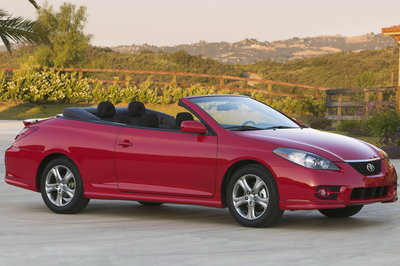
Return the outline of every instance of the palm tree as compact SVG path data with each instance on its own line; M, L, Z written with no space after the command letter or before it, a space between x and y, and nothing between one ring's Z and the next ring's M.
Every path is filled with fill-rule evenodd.
M47 32L46 28L39 24L35 21L21 17L14 17L9 14L4 10L0 8L0 37L5 46L7 50L11 53L12 43L21 43L25 42L34 43L47 43L48 41ZM28 0L37 10L39 7L34 0Z

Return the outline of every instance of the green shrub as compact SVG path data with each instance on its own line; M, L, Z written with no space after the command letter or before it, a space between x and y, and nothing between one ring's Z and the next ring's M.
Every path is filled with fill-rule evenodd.
M364 129L368 132L373 136L380 138L379 142L388 146L390 145L394 145L398 144L397 130L400 125L400 114L396 110L392 109L385 109L387 110L382 110L373 114L369 117L365 119L363 125L364 125Z
M346 121L342 121L336 126L337 130L342 131L344 131L351 135L361 135L365 136L368 135L368 132L364 130L364 125L363 121L352 120L348 120Z
M323 117L325 114L325 105L323 100L315 100L309 97L310 98L289 98L271 99L267 99L263 101L277 109L291 116L298 117L304 115L311 115L317 117Z
M15 72L10 81L7 82L6 85L1 88L1 99L18 100L33 103L74 103L86 101L90 92L89 79L80 79L76 73L67 73L63 74L50 69L46 69L39 71L37 67L25 66L20 70Z
M326 130L331 129L332 125L332 121L327 119L323 117L314 117L314 116L309 119L309 124L311 128L319 129L324 130Z

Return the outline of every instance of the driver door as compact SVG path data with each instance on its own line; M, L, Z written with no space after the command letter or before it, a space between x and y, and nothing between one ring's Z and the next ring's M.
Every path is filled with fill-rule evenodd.
M215 187L216 158L217 154L217 136L210 136L171 130L125 127L120 131L117 141L115 153L115 159L117 176L119 181L119 189L125 192L145 194L159 194L179 196L212 197L214 193Z

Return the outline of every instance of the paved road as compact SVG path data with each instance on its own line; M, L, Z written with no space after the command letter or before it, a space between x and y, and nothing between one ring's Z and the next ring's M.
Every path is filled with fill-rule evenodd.
M400 253L398 249L400 242L400 203L367 205L356 217L342 220L326 219L316 211L285 212L280 223L274 228L254 229L241 227L232 220L226 209L218 209L203 207L168 204L156 207L144 207L135 202L93 200L82 213L74 215L59 215L51 213L44 205L39 194L4 184L4 152L23 123L0 121L0 265L170 265L375 265L400 265Z

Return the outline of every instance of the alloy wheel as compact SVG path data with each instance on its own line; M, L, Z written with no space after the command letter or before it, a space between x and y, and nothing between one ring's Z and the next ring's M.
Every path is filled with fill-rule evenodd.
M74 197L76 189L76 180L71 170L67 167L63 165L57 165L51 168L46 177L45 182L45 186L46 194L51 203L59 207L67 206L71 201Z
M267 186L263 180L259 176L252 174L246 174L238 179L235 184L233 189L232 198L234 207L237 213L244 218L249 220L253 220L257 219L263 215L266 211L268 206L269 200L269 192Z

